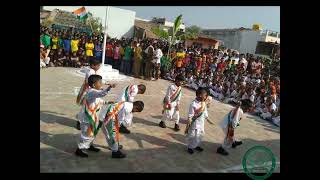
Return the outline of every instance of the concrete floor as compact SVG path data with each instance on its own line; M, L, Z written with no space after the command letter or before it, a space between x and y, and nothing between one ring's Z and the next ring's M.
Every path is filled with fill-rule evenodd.
M135 100L142 100L145 104L145 108L143 112L134 114L133 125L129 128L132 134L120 136L120 142L125 147L123 151L127 154L127 158L123 159L111 159L111 153L104 139L103 133L99 133L94 143L101 148L101 152L97 153L89 153L89 158L85 159L77 157L73 154L77 146L77 142L79 138L79 132L75 127L76 122L75 116L81 108L75 104L76 95L74 93L74 87L80 87L84 77L80 77L75 74L77 69L71 68L60 68L55 68L40 69L40 172L243 172L241 162L246 151L250 148L257 145L262 145L270 148L276 157L277 164L276 172L280 172L280 128L258 118L246 114L236 132L236 136L243 141L243 145L239 146L235 149L229 150L230 156L222 156L216 153L216 150L223 140L223 133L218 124L226 114L232 107L228 105L215 101L209 109L209 117L216 125L212 125L206 122L205 127L206 133L202 145L204 151L200 153L197 152L191 155L186 152L186 148L184 131L188 107L195 96L195 92L183 87L183 94L180 108L181 124L180 126L182 130L178 132L173 131L174 122L170 122L166 125L170 128L163 129L158 126L161 116L162 102L166 89L170 82L164 80L152 81L147 81L132 78L126 81L114 82L118 84L105 99L113 101L123 88L130 84L135 84L144 83L147 87L145 94L136 96Z

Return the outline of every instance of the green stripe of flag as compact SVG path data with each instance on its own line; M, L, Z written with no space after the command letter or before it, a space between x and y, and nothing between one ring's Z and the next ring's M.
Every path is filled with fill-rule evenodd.
M88 17L88 15L86 14L82 16L77 16L77 18L81 21L85 21Z

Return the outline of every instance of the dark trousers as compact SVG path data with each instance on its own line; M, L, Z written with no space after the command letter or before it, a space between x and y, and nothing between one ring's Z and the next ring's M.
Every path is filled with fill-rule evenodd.
M131 76L133 69L133 62L132 58L129 62L129 73Z
M152 68L152 63L150 62L146 62L145 65L145 69L144 67L145 71L145 78L147 79L151 78Z
M105 64L113 65L112 64L113 58L112 57L108 57L106 56L105 60Z
M145 76L146 68L146 63L144 62L141 63L140 71L140 75Z
M130 60L122 60L121 64L121 68L120 68L122 72L126 75L129 75L130 73Z
M120 69L120 65L121 61L120 59L114 59L113 62L113 68L119 70Z
M154 63L152 65L152 77L158 79L160 76L160 64Z

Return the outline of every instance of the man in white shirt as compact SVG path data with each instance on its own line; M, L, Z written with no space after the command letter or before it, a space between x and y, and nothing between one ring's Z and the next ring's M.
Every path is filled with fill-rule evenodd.
M154 57L152 61L153 65L152 66L152 80L159 79L160 75L161 71L160 73L160 67L161 59L163 55L163 54L160 48L159 49L159 45L155 45L155 49L156 49L154 52Z
M246 59L244 58L244 54L241 54L239 60L240 58L240 65L241 63L244 64L244 70L248 69L247 68L248 63Z

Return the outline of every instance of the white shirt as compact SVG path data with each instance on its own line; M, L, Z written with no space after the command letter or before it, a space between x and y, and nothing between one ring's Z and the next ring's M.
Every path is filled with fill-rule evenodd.
M161 52L161 48L160 50L159 48L155 50L154 53L154 58L152 62L155 63L160 63L161 62L161 58L163 55L162 50Z
M174 106L175 105L180 103L181 95L181 93L179 94L176 101L175 102L171 102L172 99L169 98L177 91L179 87L174 84L171 84L167 89L166 95L165 96L165 100L170 104Z
M86 72L85 76L85 80L87 84L88 83L88 79L90 76L91 75L95 75L93 74L99 75L103 77L103 73L102 68L100 68L96 71L89 67ZM103 83L105 82L103 81L102 81Z
M276 111L277 107L276 107L275 103L272 103L270 107L271 110Z
M133 86L129 86L128 93L128 100L129 102L133 102L134 101L134 97L138 94L138 85L131 85ZM126 89L128 86L126 86L123 90L121 94L117 99L116 102L126 101L125 97L125 93Z
M240 63L243 63L244 65L244 69L246 70L248 63L246 59L244 58L243 57L240 61Z
M234 60L235 60L235 64L238 64L239 60L239 57L235 57Z
M86 97L87 105L88 103L89 108L93 108L97 106L98 106L97 110L98 109L102 107L103 107L104 101L102 98L102 97L106 96L108 92L110 89L97 90L92 88L88 90ZM83 105L80 113L79 120L80 122L89 123L89 121L87 116L85 113L85 108L87 108ZM99 117L101 110L95 113L99 114L98 115Z
M191 129L198 129L202 131L204 131L204 122L207 117L208 119L208 116L207 107L205 102L203 102L197 101L195 98L190 105L188 114L188 118L191 118L195 116L195 111L199 109L203 103L205 109L204 110L202 115L195 120L194 121L191 126Z
M249 99L250 99L251 102L254 102L255 98L256 97L252 94Z
M236 97L237 95L237 94L236 90L233 90L230 95L230 97Z
M239 123L239 122L243 115L243 110L240 108L239 108L235 115L233 119L231 119L232 127L235 129ZM231 110L225 117L221 123L220 122L220 127L224 129L227 128L229 122L229 118L232 118L233 110ZM232 114L229 114L230 113Z
M118 113L118 118L119 122L123 122L123 121L127 122L131 122L133 117L132 112L133 107L133 103L131 102L124 102ZM99 115L99 119L100 121L104 121L107 111L107 110L110 105L105 105L101 110Z
M145 53L148 54L149 48L152 48L152 51L154 51L154 49L152 45L149 46L145 49Z
M129 102L124 102L123 107L119 110L118 117L119 122L127 122L127 123L129 122L128 126L130 126L133 118L132 110L133 108L133 103Z
M249 98L246 92L245 92L242 97L241 99L244 100Z

